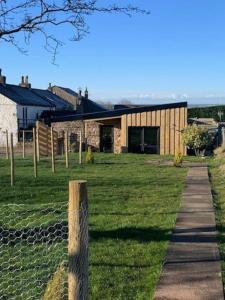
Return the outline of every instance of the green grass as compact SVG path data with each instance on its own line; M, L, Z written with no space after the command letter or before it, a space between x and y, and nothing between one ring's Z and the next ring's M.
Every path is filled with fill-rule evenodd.
M120 155L106 154L95 154L95 164L81 166L77 164L77 153L70 157L72 161L69 170L65 169L63 159L58 156L56 164L56 174L51 174L50 160L42 159L38 167L38 178L34 180L31 159L16 159L16 187L10 188L10 173L9 162L4 159L0 159L0 229L5 233L0 235L0 294L4 295L4 299L41 299L48 282L52 275L63 261L67 261L67 243L66 239L67 223L68 180L83 179L88 181L90 240L89 272L90 276L90 299L151 299L159 276L170 236L175 223L187 169L168 166L161 166L145 163L151 159L163 159L158 156L127 154ZM21 293L23 297L15 297Z
M223 172L219 170L220 166L225 164L225 160L223 159L212 159L209 164L210 168L210 180L211 178L212 189L214 204L216 215L216 221L218 233L218 237L219 247L222 265L222 273L224 288L225 290L225 172L223 175Z

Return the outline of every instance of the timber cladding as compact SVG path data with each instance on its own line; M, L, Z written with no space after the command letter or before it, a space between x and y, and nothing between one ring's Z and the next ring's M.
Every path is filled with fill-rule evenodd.
M186 149L183 145L182 138L182 131L187 125L187 107L179 107L175 108L168 108L156 110L127 114L122 115L121 124L121 148L128 148L128 128L140 126L145 127L159 127L160 133L159 143L160 145L160 154L165 155L169 154L174 155L179 150L184 156L186 153Z
M51 127L49 127L41 122L37 121L36 124L37 145L37 147L38 156L50 156L51 154L52 147L51 144ZM57 155L58 153L58 133L55 131L53 131L54 149L54 154Z

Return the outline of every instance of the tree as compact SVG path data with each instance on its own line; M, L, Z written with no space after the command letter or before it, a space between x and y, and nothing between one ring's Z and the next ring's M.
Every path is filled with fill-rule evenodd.
M189 149L193 149L194 150L196 155L200 155L201 150L203 150L209 145L211 141L211 137L206 129L204 129L200 127L195 124L191 125L189 125L184 129L182 133L182 137L184 145L188 147Z
M58 47L63 44L61 38L56 35L54 31L55 26L61 28L65 26L71 30L71 41L80 41L85 35L89 33L89 29L85 18L95 13L123 13L130 16L134 13L150 13L147 11L131 5L123 6L113 3L101 6L98 0L12 0L0 0L0 42L5 42L13 45L23 52L27 52L21 46L21 42L18 41L19 34L23 34L23 41L25 44L29 44L32 36L36 33L40 33L44 39L45 48L52 53L54 62Z

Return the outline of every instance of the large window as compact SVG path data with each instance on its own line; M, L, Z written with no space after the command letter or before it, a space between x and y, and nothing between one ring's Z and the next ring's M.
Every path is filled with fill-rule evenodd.
M136 153L143 153L158 154L159 152L159 143L160 145L159 136L159 131L160 131L159 127L129 127L128 129L128 133L129 143L128 148L129 152Z

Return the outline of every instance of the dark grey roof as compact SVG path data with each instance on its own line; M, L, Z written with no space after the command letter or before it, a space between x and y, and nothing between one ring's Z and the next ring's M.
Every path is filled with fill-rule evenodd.
M58 116L52 116L50 120L48 118L48 122L59 122L70 121L94 119L113 117L120 117L125 114L137 113L167 109L178 108L183 107L187 107L187 102L179 102L177 103L173 103L156 105L146 106L131 108L127 108L115 110L111 110L98 112L79 114L73 113L67 113L63 116L64 115Z
M104 107L89 99L87 99L83 97L82 99L83 111L85 113L102 112L106 111L108 110Z
M51 104L55 105L57 109L72 109L72 105L71 104L60 97L48 90L34 89L33 90L34 92L43 98Z
M43 90L30 88L21 87L16 85L8 84L2 85L4 84L0 84L0 93L16 103L20 105L31 106L53 107L57 109L68 109L70 108L70 104L64 100L47 90Z

